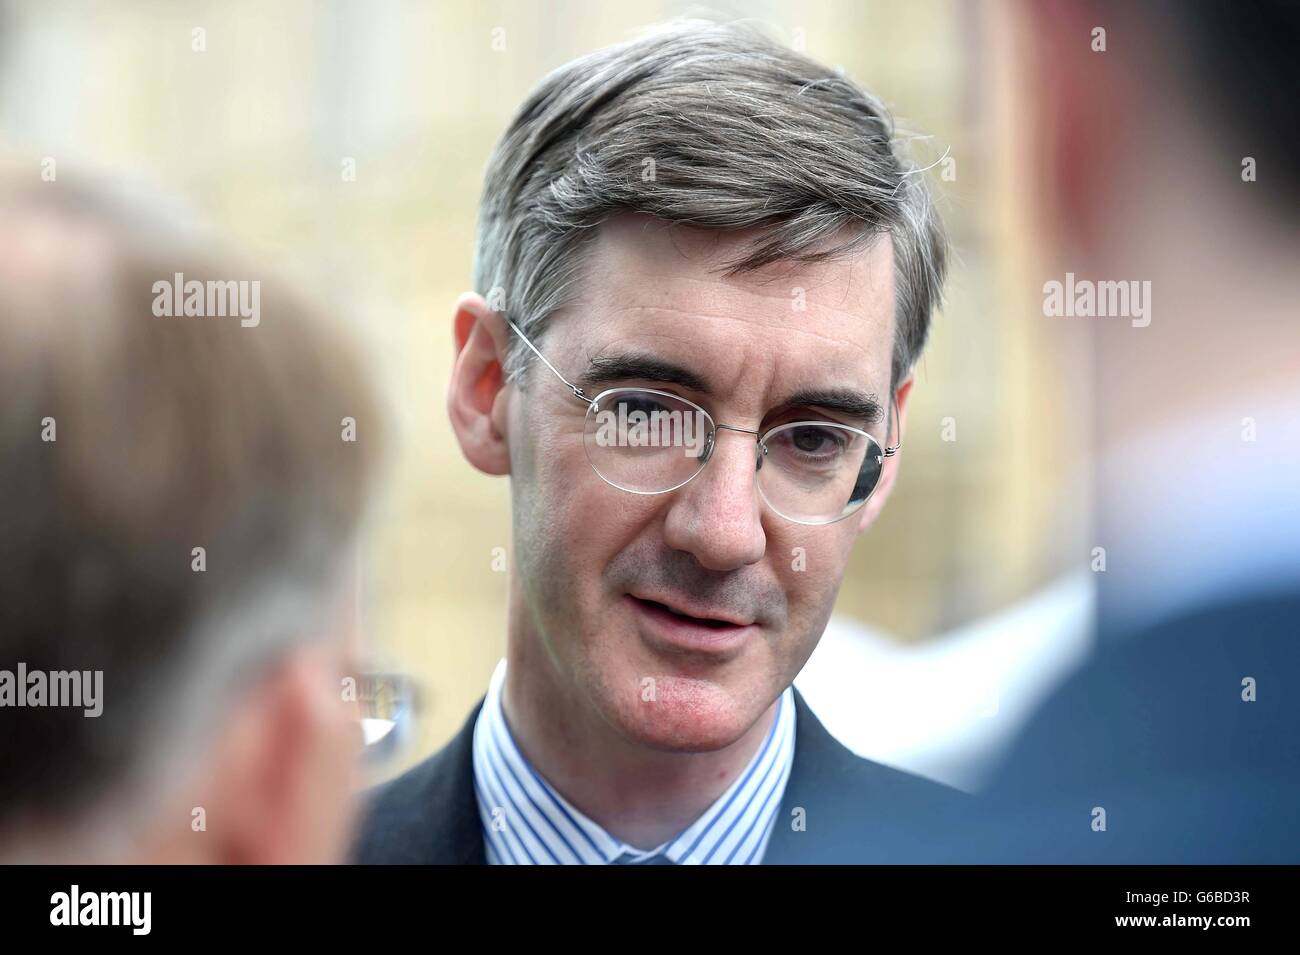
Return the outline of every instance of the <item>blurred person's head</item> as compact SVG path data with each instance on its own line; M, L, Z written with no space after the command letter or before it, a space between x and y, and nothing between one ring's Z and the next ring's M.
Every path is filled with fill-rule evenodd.
M110 190L0 177L0 612L0 668L27 705L0 708L0 855L12 860L311 862L338 860L347 845L360 731L343 682L356 674L357 639L348 572L376 453L377 406L354 349L294 292L147 206ZM257 282L256 311L236 311L238 286L215 283ZM355 441L345 440L345 418L357 422Z
M1147 325L1119 319L1085 319L1096 349L1098 440L1104 445L1140 433L1162 420L1221 405L1223 392L1286 387L1296 374L1295 266L1300 234L1300 132L1294 120L1295 89L1300 79L1300 6L1285 0L1171 0L1131 3L1114 0L1086 0L1076 3L1022 4L1032 55L1018 59L1033 84L1037 115L1020 134L1042 172L1039 192L1061 266L1088 280L1150 282Z
M1300 224L1300 133L1295 122L1294 92L1300 77L1300 6L1271 0L1245 4L1222 0L1134 3L1088 0L1070 4L1022 4L1032 56L1019 60L1034 74L1038 110L1023 142L1039 156L1046 216L1055 239L1056 275L1115 288L1144 286L1145 315L1050 317L1048 322L1076 324L1091 350L1097 539L1122 562L1098 582L1103 633L1132 630L1183 603L1210 601L1232 591L1294 585L1296 548L1297 390L1300 386L1300 325L1296 320Z
M905 160L883 105L847 78L744 27L690 23L585 56L554 71L529 95L491 157L482 198L473 291L457 302L454 325L458 355L449 396L450 416L466 457L478 470L511 477L514 538L509 660L533 702L601 720L635 746L668 751L712 751L739 740L792 681L817 644L829 616L854 543L880 514L897 474L897 458L881 456L875 492L847 519L815 525L791 522L767 505L756 484L763 455L752 432L718 429L704 470L669 493L631 493L602 479L588 462L587 406L535 357L510 323L590 399L613 386L667 390L704 408L716 423L753 432L808 419L858 427L885 448L903 436L913 366L924 344L945 271L945 240L919 171ZM662 635L685 615L691 628L749 629L722 649L685 648ZM795 449L813 462L833 452L816 439Z

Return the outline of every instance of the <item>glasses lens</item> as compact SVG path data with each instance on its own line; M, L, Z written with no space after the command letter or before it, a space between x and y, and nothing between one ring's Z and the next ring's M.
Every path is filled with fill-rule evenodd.
M678 488L697 474L707 459L707 449L713 429L712 419L701 408L677 396L651 390L613 389L599 395L588 409L584 440L588 459L599 476L614 487L637 493L660 493Z
M775 512L793 521L809 524L831 523L848 516L864 504L877 484L883 467L883 450L875 440L861 431L832 423L797 422L779 427L765 435L759 451L758 487L763 497Z
M363 745L362 758L367 761L381 762L396 754L409 738L414 721L417 698L415 685L409 677L397 672L366 672L358 676L355 689L356 711Z

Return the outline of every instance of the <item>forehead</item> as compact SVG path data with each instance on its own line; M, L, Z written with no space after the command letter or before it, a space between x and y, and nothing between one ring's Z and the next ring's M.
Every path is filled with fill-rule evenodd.
M589 359L605 349L619 347L662 354L704 370L706 379L759 391L779 386L841 384L887 391L893 340L894 286L892 245L887 236L848 256L820 263L781 262L734 276L723 275L723 266L746 252L759 233L706 231L673 225L646 216L625 214L605 222L590 250L576 298L566 310L580 319L567 330L570 346L575 335L582 340L582 359Z

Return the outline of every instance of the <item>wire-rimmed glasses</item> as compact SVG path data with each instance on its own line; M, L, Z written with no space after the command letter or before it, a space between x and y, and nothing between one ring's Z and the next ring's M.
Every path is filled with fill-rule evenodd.
M756 437L756 486L763 500L777 515L801 525L825 525L843 520L863 507L879 483L885 459L898 453L901 443L885 447L866 431L833 421L818 419L791 421L760 431L716 423L706 409L672 392L640 387L614 387L591 397L563 376L512 321L508 320L512 329L587 409L583 442L588 460L596 474L609 485L632 494L653 495L676 491L697 476L710 461L722 430ZM897 418L896 400L891 400L891 422Z

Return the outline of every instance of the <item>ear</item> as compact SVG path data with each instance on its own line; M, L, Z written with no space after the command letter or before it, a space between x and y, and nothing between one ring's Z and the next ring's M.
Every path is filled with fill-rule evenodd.
M509 474L510 466L507 426L507 406L503 367L507 337L505 317L488 307L482 296L472 292L461 294L456 304L453 325L456 354L447 397L448 410L453 429L466 459L477 469L492 475Z
M1099 218L1122 170L1115 167L1125 139L1123 132L1132 121L1133 83L1145 81L1126 75L1124 48L1140 42L1130 25L1123 33L1113 30L1107 41L1120 45L1109 52L1093 52L1092 31L1106 20L1093 5L1060 1L1052 4L1027 4L1024 8L1033 39L1031 55L1037 58L1036 76L1043 78L1033 102L1035 134L1043 158L1038 163L1050 173L1043 177L1046 189L1042 211L1044 229L1060 236L1062 242L1083 246L1084 251L1094 252L1101 241ZM1108 136L1092 135L1096 129L1108 129Z
M338 665L332 646L297 649L245 692L225 725L210 757L202 799L206 809L210 858L223 863L251 864L338 862L346 848L352 817L350 786L361 741L348 735L353 730L330 674Z
M858 533L866 531L875 521L882 510L889 496L897 476L899 464L899 454L885 458L879 483L864 507L858 526ZM897 391L896 397L898 414L893 436L887 436L883 439L893 445L901 445L906 429L905 425L909 397L913 382L913 376L909 375Z

